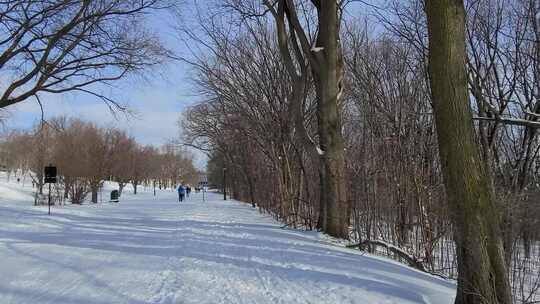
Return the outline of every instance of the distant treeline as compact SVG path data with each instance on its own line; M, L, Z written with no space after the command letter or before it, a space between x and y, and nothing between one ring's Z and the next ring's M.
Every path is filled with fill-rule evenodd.
M198 173L193 164L191 155L174 144L169 144L159 148L141 145L123 131L115 128L102 128L92 123L64 117L60 117L36 124L30 131L10 131L0 143L0 161L9 176L13 174L30 176L38 194L42 194L44 183L43 168L50 164L58 167L59 182L55 187L57 195L63 200L68 199L73 203L80 204L91 193L91 202L98 202L98 193L105 180L118 181L120 194L127 183L132 183L136 195L138 185L155 183L158 188L173 187L181 181L195 183L198 178Z

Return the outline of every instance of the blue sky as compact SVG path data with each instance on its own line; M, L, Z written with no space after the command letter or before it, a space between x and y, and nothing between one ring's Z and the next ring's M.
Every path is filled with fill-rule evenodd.
M183 110L197 100L190 84L190 68L185 64L175 61L171 61L141 75L135 75L123 80L113 83L114 87L104 86L98 86L98 90L105 95L127 106L131 114L118 113L114 114L110 111L107 105L93 96L80 93L48 94L40 94L43 103L45 119L60 116L74 117L93 122L104 127L116 127L124 130L142 144L159 146L170 140L178 138L179 130L177 122ZM4 129L28 129L41 119L41 111L37 101L33 98L7 108L1 113L4 120ZM160 11L149 15L147 19L148 26L157 33L167 48L178 54L185 53L184 44L179 41L177 31L173 28L177 21L169 11ZM196 151L192 151L195 157L197 167L203 169L206 162L205 155Z
M90 95L75 93L40 95L44 105L45 118L62 115L81 118L107 127L114 126L124 129L140 143L145 144L160 145L173 138L177 137L178 133L177 121L181 111L195 100L189 82L189 67L178 62L170 62L144 74L144 77L136 76L114 83L114 88L100 86L98 90L126 105L134 115L119 114L115 117L106 105L95 97ZM10 128L30 128L35 122L41 118L41 112L38 104L34 99L30 99L7 108L5 127ZM172 26L175 21L168 12L159 12L148 17L149 26L155 30L167 47L175 52L182 52L182 44L178 42L175 31Z
M46 118L62 115L70 117L75 117L94 122L103 126L115 126L125 130L143 144L159 145L177 136L178 129L176 123L180 112L194 100L186 79L187 74L183 73L181 68L171 69L166 74L167 80L158 75L154 76L152 80L131 80L116 84L117 88L112 89L104 88L105 91L109 91L111 96L127 105L132 115L117 113L116 118L104 103L89 95L79 94L43 95L44 112ZM30 128L34 122L41 118L41 111L35 100L30 99L7 109L8 118L6 122L6 128Z

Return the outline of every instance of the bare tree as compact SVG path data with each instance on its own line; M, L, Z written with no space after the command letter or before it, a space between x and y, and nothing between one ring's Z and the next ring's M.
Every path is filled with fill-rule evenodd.
M0 8L0 70L3 75L10 75L4 80L8 84L2 87L0 94L0 109L35 96L45 93L61 93L71 91L81 92L93 95L104 101L110 106L121 108L120 104L100 93L93 84L115 81L129 74L161 63L168 54L155 35L146 30L141 21L146 12L164 7L166 3L161 0L128 1L124 0L91 0L47 1L12 0L3 2Z
M109 162L110 164L109 173L111 180L118 182L119 189L119 195L121 195L126 184L130 182L131 174L130 176L131 162L131 155L136 148L136 141L132 138L127 136L125 132L114 129L109 129L107 133L107 140L109 147Z
M500 210L495 197L486 163L482 159L480 150L475 140L467 83L466 58L465 13L463 1L432 1L426 2L429 36L429 69L440 153L443 174L455 231L456 251L458 262L458 288L456 302L460 304L473 303L511 303L511 292L505 263L500 226Z
M260 18L270 14L274 19L279 50L290 77L293 94L289 100L291 113L295 119L296 131L309 154L315 159L319 158L320 194L319 228L331 235L348 239L348 218L349 208L345 188L345 164L340 105L343 87L342 74L343 65L339 35L341 20L341 1L322 1L264 0L262 6L252 1L247 2L234 0L227 2L229 7L242 14L243 18ZM318 131L318 143L309 137L303 124L302 102L308 76L310 70L314 84L317 104L316 111Z

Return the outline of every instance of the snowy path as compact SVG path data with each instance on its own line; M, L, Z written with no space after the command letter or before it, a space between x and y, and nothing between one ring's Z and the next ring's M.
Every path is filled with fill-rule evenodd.
M209 194L210 201L203 203L201 194L194 194L187 203L177 204L175 193L162 191L155 199L150 193L124 196L121 203L54 208L52 217L47 216L45 208L31 207L23 193L10 201L1 195L15 191L5 185L0 186L0 303L272 303L453 303L454 285L381 258L367 256L318 241L318 234L314 233L280 229L278 224L245 204L221 201L221 196Z

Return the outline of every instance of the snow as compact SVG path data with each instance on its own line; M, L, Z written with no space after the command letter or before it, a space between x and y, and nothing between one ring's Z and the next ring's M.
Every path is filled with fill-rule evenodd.
M323 156L325 155L324 149L323 151L319 146L316 146L316 148L318 155Z
M32 206L31 187L23 187L16 183L8 183L0 176L0 274L0 303L193 303L453 303L455 283L431 276L385 258L372 256L327 242L328 238L319 233L284 229L270 217L261 214L247 204L233 201L224 201L218 193L208 193L206 202L202 203L202 194L194 194L183 204L178 203L175 191L158 191L155 198L150 189L139 188L140 193L134 196L127 186L119 203L106 203L91 205L53 207L51 216L47 216L47 208Z
M311 51L316 52L320 52L324 50L324 47L312 47Z

